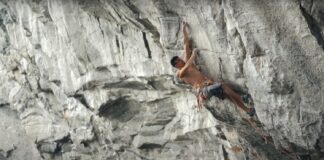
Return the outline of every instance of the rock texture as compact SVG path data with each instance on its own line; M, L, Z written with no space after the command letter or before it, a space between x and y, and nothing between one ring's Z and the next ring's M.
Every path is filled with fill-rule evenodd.
M0 0L0 7L0 108L0 159L183 159L267 159L271 160L284 159L323 159L324 155L323 110L324 96L324 3L320 0L207 0L203 1L185 0L97 0ZM241 117L241 113L232 103L212 98L201 112L195 109L195 97L190 87L178 81L174 76L175 71L169 64L170 57L183 54L182 45L181 21L188 21L192 47L199 48L199 56L196 62L203 72L215 80L223 79L232 85L238 92L251 94L258 116L251 121L261 130L256 130ZM262 137L262 132L267 138L267 144Z

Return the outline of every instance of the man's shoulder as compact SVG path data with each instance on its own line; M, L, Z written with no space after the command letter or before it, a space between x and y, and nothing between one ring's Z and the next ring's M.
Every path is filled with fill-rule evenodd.
M193 72L191 71L196 71L200 72L198 68L197 69L196 65L193 64L188 67L188 71Z

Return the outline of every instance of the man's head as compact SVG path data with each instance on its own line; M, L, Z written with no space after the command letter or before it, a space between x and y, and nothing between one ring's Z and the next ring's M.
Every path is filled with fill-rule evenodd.
M179 69L183 67L185 64L185 63L182 59L177 56L174 56L171 60L170 62L172 66Z

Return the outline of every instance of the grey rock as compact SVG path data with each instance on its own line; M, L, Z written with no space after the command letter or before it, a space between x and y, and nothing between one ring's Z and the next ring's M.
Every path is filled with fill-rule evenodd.
M61 152L64 152L62 153L67 152L71 152L72 150L72 145L68 143L66 143L62 145L61 148Z
M164 126L162 125L156 125L154 126L145 126L142 128L141 128L140 132L141 132L140 134L144 136L154 135L156 134L164 128Z
M1 130L0 134L1 140L0 147L1 153L0 151L1 156L5 159L40 159L40 155L37 150L36 146L33 141L29 138L24 129L24 125L22 124L17 116L17 113L11 110L7 107L4 107L0 108L0 126Z
M50 153L54 153L57 147L57 144L55 143L44 143L42 144L41 144L39 149L41 152Z
M157 135L151 136L145 136L139 135L134 138L133 145L138 148L146 148L150 149L152 148L161 147L165 144L167 140L161 137L163 136L158 134Z

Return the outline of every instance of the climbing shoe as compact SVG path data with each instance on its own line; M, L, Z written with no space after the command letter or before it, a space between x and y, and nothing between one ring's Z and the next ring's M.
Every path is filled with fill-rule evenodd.
M243 101L243 102L248 104L251 98L250 94L246 94L241 96Z
M251 108L249 112L246 113L251 117L253 117L255 114L256 113L255 108Z

